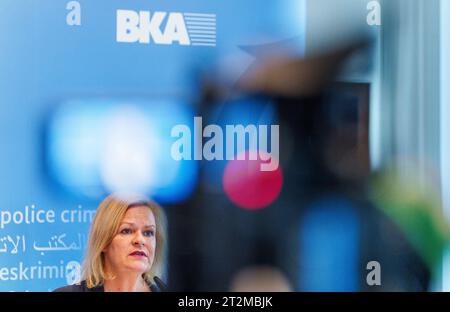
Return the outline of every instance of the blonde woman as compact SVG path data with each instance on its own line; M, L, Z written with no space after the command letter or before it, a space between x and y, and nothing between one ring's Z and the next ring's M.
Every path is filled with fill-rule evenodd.
M144 197L126 195L112 194L103 200L96 212L91 228L87 252L83 269L83 277L80 283L60 288L54 291L73 292L93 291L116 292L139 292L162 291L166 287L158 277L161 273L163 263L165 242L165 222L163 212L159 205Z

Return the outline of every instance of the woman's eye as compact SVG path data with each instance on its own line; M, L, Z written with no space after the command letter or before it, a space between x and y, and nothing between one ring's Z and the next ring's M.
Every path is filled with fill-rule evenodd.
M131 232L131 230L127 228L123 229L119 232L122 234L130 234Z
M154 231L150 230L148 231L146 231L144 232L144 236L150 237L154 236Z

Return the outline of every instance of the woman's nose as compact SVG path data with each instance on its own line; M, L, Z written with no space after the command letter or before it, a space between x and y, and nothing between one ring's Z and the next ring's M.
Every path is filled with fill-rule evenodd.
M136 245L144 245L145 242L144 237L140 231L137 231L133 239L133 244Z

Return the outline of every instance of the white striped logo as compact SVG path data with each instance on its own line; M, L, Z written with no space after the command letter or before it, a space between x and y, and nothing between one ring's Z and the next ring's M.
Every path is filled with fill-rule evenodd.
M138 42L144 44L159 44L168 45L173 44L199 46L210 47L215 47L217 43L216 28L216 14L197 13L163 12L159 11L151 12L145 11L117 10L117 27L116 38L117 42L122 42L131 43Z
M191 13L184 13L184 19L186 24L192 46L209 46L216 47L216 14Z

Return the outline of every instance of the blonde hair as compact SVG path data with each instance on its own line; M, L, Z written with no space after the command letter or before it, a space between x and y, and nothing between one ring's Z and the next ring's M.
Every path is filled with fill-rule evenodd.
M104 269L105 262L103 250L110 244L117 233L120 225L128 209L139 206L146 206L151 210L155 218L156 226L156 247L154 260L149 270L143 273L143 277L149 285L154 277L162 273L164 261L165 241L165 217L162 208L156 203L145 197L135 195L111 194L103 200L97 209L90 231L87 251L83 267L83 277L86 281L88 289L104 284L105 279L109 279L114 277L106 276Z

